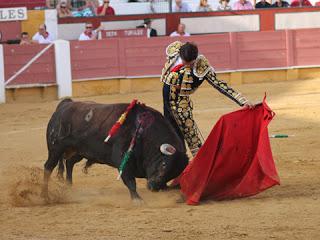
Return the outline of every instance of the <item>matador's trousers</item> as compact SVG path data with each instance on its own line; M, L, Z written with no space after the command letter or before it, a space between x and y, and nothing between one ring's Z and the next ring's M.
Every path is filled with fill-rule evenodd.
M163 91L164 115L170 122L183 142L186 141L189 148L193 156L195 156L202 144L201 140L199 136L198 128L196 126L193 116L192 112L193 108L192 102L188 96L179 96L179 89L175 86L171 86L164 83Z

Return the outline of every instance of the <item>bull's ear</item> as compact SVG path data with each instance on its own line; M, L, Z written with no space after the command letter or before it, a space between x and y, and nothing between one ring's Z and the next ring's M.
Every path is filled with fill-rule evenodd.
M165 143L166 144L162 144L160 147L160 151L164 154L169 156L173 155L176 151L176 150L172 145Z

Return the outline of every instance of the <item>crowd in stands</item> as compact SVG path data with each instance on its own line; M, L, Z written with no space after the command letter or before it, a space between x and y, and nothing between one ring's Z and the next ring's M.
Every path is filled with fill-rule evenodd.
M183 0L173 0L172 8L172 12L202 12L219 11L242 10L249 10L257 8L265 8L288 7L295 7L312 6L309 0L291 0L291 4L284 0L238 0L230 4L230 0L219 0L219 5L215 7L211 6L208 2L208 0L199 0L199 3L196 9L192 8L187 1ZM69 0L56 0L56 6L59 17L81 17L102 16L115 15L117 14L114 9L110 4L110 0L83 0L79 1ZM128 2L150 2L151 6L151 12L154 12L152 4L159 3L157 0L140 0L142 1L134 0L128 0ZM54 4L51 0L47 0L47 6L51 8ZM320 6L320 1L315 3L315 6Z
M38 28L38 32L36 32L32 38L31 40L28 32L22 32L20 38L20 45L40 44L47 44L51 43L55 40L52 36L47 30L47 28L45 24L40 24Z
M102 4L100 6L99 1L100 0L90 0L80 1L83 3L81 4L78 3L73 5L71 0L59 0L56 6L57 11L58 15L60 18L67 17L87 17L100 16L115 15L115 11L110 5L110 0L103 0ZM46 4L51 7L53 5L51 4Z
M110 4L110 0L81 0L83 1L75 0L47 0L47 6L55 6L59 17L61 18L66 17L76 17L99 16L115 15L116 13L114 9ZM199 5L196 10L198 12L222 11L237 10L246 10L262 8L291 7L313 6L308 0L293 0L290 4L284 0L274 0L272 4L267 0L258 0L255 5L249 0L235 0L231 6L230 0L216 0L220 2L218 6L215 10L208 2L208 0L199 0ZM53 37L47 29L45 24L41 24L38 29L38 31L31 39L27 32L22 32L19 41L20 45L39 44L47 44L54 41ZM105 30L101 26L95 29L91 22L86 22L84 30L79 37L78 40L82 41L99 39L99 31ZM186 0L173 0L175 4L173 6L173 12L192 12L191 8ZM147 37L155 37L158 35L156 30L151 27L152 23L151 19L144 19L144 23L136 28L146 28ZM179 23L175 31L168 36L173 37L187 37L191 35L186 30L185 24ZM320 1L314 4L316 6L320 6ZM157 0L145 0L153 2ZM138 2L133 0L128 2Z
M308 0L293 0L290 5L288 2L281 0L277 0L272 4L266 0L259 0L254 6L250 0L237 0L232 6L229 4L229 0L219 0L219 4L217 8L213 9L208 2L208 0L200 0L199 5L196 10L196 12L207 12L216 10L219 11L242 10L249 10L261 8L266 8L289 7L298 7L313 6ZM183 2L183 0L175 0L175 5L172 12L191 12L191 9L187 2ZM315 6L320 6L320 1L315 3Z

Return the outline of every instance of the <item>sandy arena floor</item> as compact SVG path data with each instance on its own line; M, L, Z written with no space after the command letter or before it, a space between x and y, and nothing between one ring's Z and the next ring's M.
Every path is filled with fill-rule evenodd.
M212 201L204 202L198 206L191 206L175 203L179 196L178 190L168 192L152 193L146 189L145 180L138 180L138 191L145 201L144 206L136 207L131 204L128 192L122 182L116 181L117 171L107 166L96 165L91 168L88 175L82 173L82 162L75 166L74 185L71 190L57 181L56 171L52 174L50 189L54 204L45 205L39 196L43 165L47 157L45 134L46 125L58 102L15 104L0 105L0 239L111 239L172 239L176 240L195 239L300 239L320 239L320 132L319 128L320 104L320 79L289 82L240 85L236 88L253 101L261 101L265 91L268 93L268 103L277 114L269 128L270 134L281 133L295 135L286 139L271 139L272 147L276 164L281 180L281 186L277 186L251 198L218 202ZM205 137L220 116L238 107L216 91L209 88L201 88L193 97L195 112L195 117ZM138 94L114 95L86 98L102 103L128 102L137 97L148 105L161 110L161 92Z

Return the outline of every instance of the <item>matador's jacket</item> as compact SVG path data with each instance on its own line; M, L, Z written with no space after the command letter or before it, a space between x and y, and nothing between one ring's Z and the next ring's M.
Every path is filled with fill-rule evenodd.
M192 112L193 108L193 104L189 97L205 80L212 86L220 92L231 99L239 105L242 106L249 101L239 93L232 89L223 81L217 79L214 69L210 65L207 59L202 55L198 56L192 68L189 66L183 66L182 64L175 66L179 56L180 47L184 44L178 41L177 41L170 44L166 49L167 61L162 71L161 80L164 84L163 89L164 115L171 123L182 140L186 140L189 148L193 156L197 153L202 144L202 142L199 136L199 131L194 121Z

